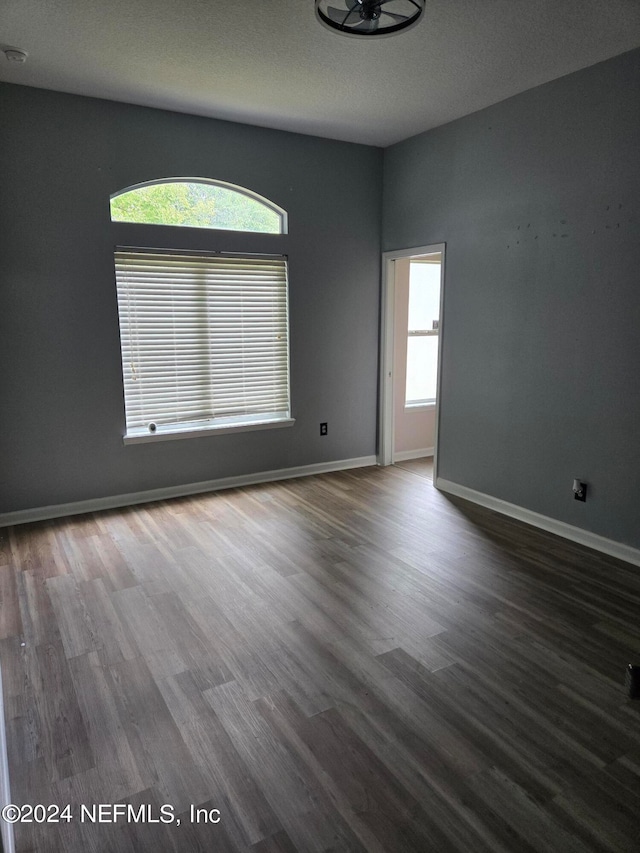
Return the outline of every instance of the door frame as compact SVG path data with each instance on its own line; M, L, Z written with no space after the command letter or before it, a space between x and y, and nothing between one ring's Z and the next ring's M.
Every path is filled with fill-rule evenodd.
M440 310L438 344L438 368L437 373L434 448L434 485L437 485L438 467L438 445L441 393L442 353L442 344L444 329L444 295L446 252L446 242L383 252L381 278L382 285L381 302L380 345L379 447L377 461L380 466L386 466L393 463L394 447L394 337L395 293L395 260L410 259L437 252L441 252Z

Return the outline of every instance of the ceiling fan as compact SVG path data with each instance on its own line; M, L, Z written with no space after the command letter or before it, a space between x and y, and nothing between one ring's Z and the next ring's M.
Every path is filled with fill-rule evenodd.
M315 0L316 15L323 25L342 34L363 37L369 37L390 35L415 25L421 17L424 11L426 0Z

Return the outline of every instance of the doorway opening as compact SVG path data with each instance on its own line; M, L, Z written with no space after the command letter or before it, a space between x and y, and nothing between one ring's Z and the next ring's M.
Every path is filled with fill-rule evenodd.
M442 337L443 328L442 315L445 244L436 244L384 253L383 258L383 312L381 330L380 450L378 460L381 465L397 464L436 482Z

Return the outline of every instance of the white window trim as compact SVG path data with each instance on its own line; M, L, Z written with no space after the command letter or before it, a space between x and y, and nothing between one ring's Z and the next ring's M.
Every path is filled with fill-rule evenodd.
M249 423L245 422L240 424L222 423L218 425L207 424L206 426L198 427L192 424L183 424L179 427L173 426L158 427L155 433L141 430L128 432L123 438L123 444L130 445L180 439L201 437L209 435L219 435L289 427L295 424L295 418L281 418L270 420L262 420Z
M425 410L436 407L436 398L431 398L423 400L410 400L406 398L406 389L405 392L404 411L419 410ZM440 331L439 327L434 329L413 329L409 328L407 331L407 347L409 339L416 337L435 337L439 335ZM437 262L440 266L442 261ZM407 354L407 364L408 362L408 352ZM426 262L431 264L431 261Z
M122 195L141 189L152 186L180 183L194 183L218 187L232 191L258 202L278 216L281 229L277 232L268 232L236 231L232 229L215 229L204 226L172 226L160 225L160 227L184 227L202 229L208 231L215 230L230 231L234 233L252 234L261 233L273 234L278 236L288 234L288 216L286 211L269 199L249 189L227 182L213 179L193 177L172 177L137 183L117 191L110 196L110 201ZM126 224L143 224L155 227L156 223L130 223ZM122 222L122 220L111 220L115 222Z
M278 255L287 259L288 229L287 212L270 200L250 190L220 181L206 181L219 186L225 186L262 202L281 215L282 230L280 234L274 233L199 228L179 226L112 221L111 226L114 239L114 252L121 248L144 248L150 251L181 251L208 254L223 254L243 256L262 255ZM255 431L291 427L296 423L290 410L287 416L270 418L264 415L252 422L245 420L241 423L228 419L220 418L215 424L189 423L159 426L153 434L144 428L129 431L125 430L122 444L127 445ZM190 181L197 180L192 178L166 179L134 185L114 193L113 197L139 186L178 180ZM289 404L291 408L291 392L289 387ZM288 330L288 342L290 347L290 330ZM287 314L289 309L289 301L287 297Z
M406 411L426 410L435 408L436 404L436 399L431 399L433 400L410 402L405 402L404 409Z

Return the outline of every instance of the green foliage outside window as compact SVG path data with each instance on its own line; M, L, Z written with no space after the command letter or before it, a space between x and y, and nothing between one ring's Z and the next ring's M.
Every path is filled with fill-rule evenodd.
M121 194L111 200L111 220L115 221L154 224L269 233L282 233L281 218L279 214L256 199L227 187L195 182L173 182L143 186Z

